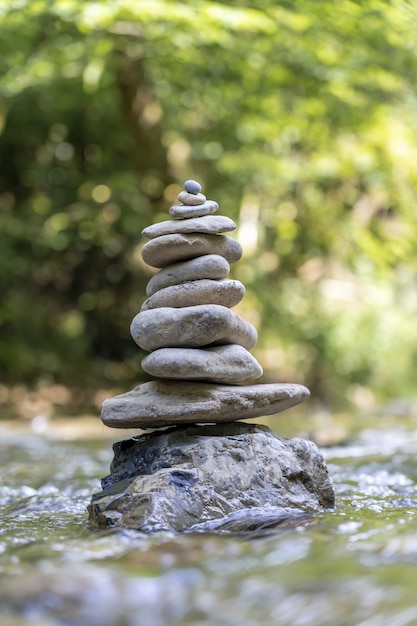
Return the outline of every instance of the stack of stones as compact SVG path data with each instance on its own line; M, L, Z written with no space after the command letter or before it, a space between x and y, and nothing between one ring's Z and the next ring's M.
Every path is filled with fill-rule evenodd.
M205 198L197 181L187 180L178 198L180 203L171 207L169 212L172 219L145 228L141 234L149 240L143 247L142 256L147 264L160 270L149 281L146 291L148 296L131 325L131 336L141 348L150 353L141 361L142 369L156 380L138 386L132 391L104 401L101 420L108 426L119 428L152 428L189 423L226 422L276 413L295 405L308 397L309 393L305 386L294 384L246 384L262 375L262 368L250 351L257 342L257 330L231 309L241 301L245 293L245 287L241 282L227 278L231 264L241 259L242 247L237 241L222 233L234 230L237 226L230 218L215 214L219 207L217 203Z
M313 443L298 439L283 441L265 427L236 421L275 414L298 404L309 396L309 390L298 384L253 384L262 374L262 368L250 351L257 342L257 330L231 309L244 298L245 288L241 282L228 278L231 263L238 261L242 254L241 244L225 234L237 227L230 218L216 214L219 208L218 203L206 199L198 182L188 179L178 197L179 203L169 209L171 219L145 228L142 233L147 240L142 250L143 261L158 270L148 282L146 299L131 325L132 338L147 354L142 361L142 368L152 379L125 393L106 400L101 408L104 425L117 428L138 428L152 431L114 446L115 455L110 475L102 480L103 491L95 495L89 509L91 518L101 525L120 525L148 531L163 529L185 530L207 528L206 523L219 524L219 518L250 509L249 524L253 524L253 512L263 510L264 505L276 507L278 517L286 510L297 512L321 510L333 505L334 493L323 459Z

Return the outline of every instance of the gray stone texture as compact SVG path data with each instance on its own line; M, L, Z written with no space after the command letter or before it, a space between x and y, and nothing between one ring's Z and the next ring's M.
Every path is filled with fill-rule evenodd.
M184 190L179 193L178 198L179 202L189 206L195 206L203 204L207 199L205 195L201 193L196 194L190 193Z
M297 405L309 397L309 392L306 387L296 384L259 384L238 386L200 382L171 381L167 380L154 380L142 384L130 391L105 400L102 406L101 418L105 425L115 428L158 428L179 424L225 422L276 414Z
M161 289L189 281L204 279L220 279L228 277L230 266L224 257L213 254L201 256L184 262L174 264L160 270L152 276L147 285L146 290L146 295L151 296Z
M260 377L263 372L262 368L254 357L242 346L233 344L201 349L195 348L162 348L152 352L142 360L141 364L144 371L150 375L161 378L187 380L201 380L215 383L234 384L243 383Z
M212 304L192 306L183 308L164 307L140 312L134 317L130 328L133 339L143 349L150 352L163 347L199 347L212 345L233 344L239 344L249 350L257 343L257 332L255 327L229 308L219 305Z
M184 219L209 215L216 213L219 208L219 206L217 202L211 200L207 200L202 204L196 206L192 206L183 204L175 205L170 208L169 211L170 216L177 219Z
M217 254L224 257L229 263L233 263L239 260L242 254L242 247L237 241L225 235L197 234L179 234L170 234L157 237L149 241L143 246L142 253L143 260L149 265L153 267L160 268L196 257L209 254Z
M94 495L88 508L91 521L103 527L124 527L144 532L167 531L199 532L223 528L238 532L281 523L283 518L297 520L303 514L310 514L334 508L334 491L323 457L314 443L300 439L282 440L264 426L236 422L212 426L177 427L161 432L155 431L114 445L114 459L111 466L111 474L102 480L103 491Z
M199 182L192 179L189 179L184 182L184 190L189 193L193 194L197 194L201 192L202 190L201 184Z
M160 290L144 302L140 310L143 311L163 307L174 307L176 308L207 304L215 304L224 306L228 308L234 307L241 301L245 294L245 287L240 281L227 279L219 280L201 279L167 287Z
M168 220L156 223L143 229L142 235L148 239L153 239L167 234L186 233L218 234L235 230L236 226L235 222L229 218L224 216L209 215L204 217L196 218L192 218L184 220Z

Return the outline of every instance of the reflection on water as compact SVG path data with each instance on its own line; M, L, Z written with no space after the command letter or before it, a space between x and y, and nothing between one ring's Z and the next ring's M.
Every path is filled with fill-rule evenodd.
M1 450L0 517L0 623L4 626L91 626L218 626L329 625L397 626L417 624L417 541L416 522L417 500L417 429L411 419L372 419L326 416L324 426L318 417L313 425L318 441L325 433L344 433L335 444L322 448L335 484L338 506L336 512L323 514L286 529L268 529L259 537L238 537L225 534L176 535L171 533L145 535L131 531L106 531L89 528L86 510L91 494L99 490L99 479L107 474L112 454L110 436L102 433L98 419L96 436L93 429L83 430L79 421L76 439L69 436L67 422L41 433L0 422ZM288 436L302 434L309 425L302 415L287 424ZM112 440L123 438L125 433L115 432Z

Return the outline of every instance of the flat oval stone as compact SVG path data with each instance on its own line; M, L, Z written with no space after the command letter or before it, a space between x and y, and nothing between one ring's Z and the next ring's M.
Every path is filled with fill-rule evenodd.
M141 364L144 371L155 377L182 380L202 380L209 382L228 384L237 384L260 377L264 371L257 361L246 349L239 345L223 345L204 349L192 348L163 348L155 351L145 357Z
M196 194L200 193L202 189L201 185L197 181L190 179L185 181L183 186L184 186L185 191L186 191L192 194Z
M146 288L146 293L149 297L161 289L188 281L203 279L219 279L227 277L230 271L230 264L221 256L212 254L198 257L179 263L171 265L157 272L149 281Z
M178 201L188 206L195 206L203 204L207 199L205 195L201 193L196 194L190 193L186 191L181 191L178 196Z
M163 347L199 347L212 345L237 344L242 346L249 350L255 345L258 337L255 327L229 308L220 305L210 304L180 308L164 307L140 312L133 318L130 329L131 334L135 342L143 349L150 352Z
M301 384L257 384L245 386L222 385L203 382L193 382L162 380L155 380L143 384L126 393L105 400L102 406L101 419L106 426L117 428L159 428L177 424L198 423L214 423L227 422L276 414L300 403L309 397L309 390Z
M142 249L142 257L145 262L151 266L158 268L164 267L174 263L209 254L217 254L224 257L230 263L236 262L241 258L242 250L240 243L226 235L196 234L181 234L170 234L157 237L147 242Z
M245 287L240 281L227 279L225 280L219 280L201 279L167 287L160 290L144 302L141 308L142 311L163 307L186 307L205 304L216 304L231 308L240 302L245 294Z
M178 205L174 205L169 209L169 213L171 217L179 219L204 216L205 215L210 215L216 213L219 208L219 206L217 202L210 200L208 200L203 203L197 206L188 206L184 204Z
M153 239L157 237L169 234L184 233L194 233L217 234L224 232L233 231L236 227L235 222L226 216L220 216L210 215L197 218L192 218L184 220L168 220L151 225L147 227L142 231L142 235L148 239Z

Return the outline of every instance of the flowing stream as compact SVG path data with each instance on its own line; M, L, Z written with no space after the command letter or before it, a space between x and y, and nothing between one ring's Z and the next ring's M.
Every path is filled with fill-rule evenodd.
M337 510L284 528L277 528L253 535L161 533L148 536L134 531L100 530L90 527L85 509L93 492L100 491L100 478L108 473L113 442L134 434L121 431L103 432L99 418L92 421L56 419L47 424L0 420L1 454L0 505L0 625L5 626L296 626L394 626L417 625L417 420L409 415L354 416L321 414L289 414L285 417L256 420L269 426L281 436L310 436L316 439L326 458L336 488Z

